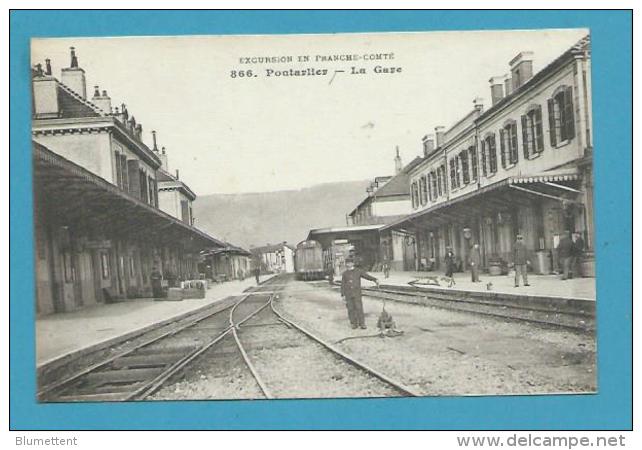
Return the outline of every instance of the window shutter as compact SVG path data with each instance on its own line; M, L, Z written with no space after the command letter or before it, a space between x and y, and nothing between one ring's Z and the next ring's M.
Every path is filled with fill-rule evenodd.
M506 141L505 143L506 134L505 129L499 129L500 146L501 164L504 169L506 168Z
M565 130L565 138L569 140L573 139L575 135L573 103L573 96L572 87L568 86L565 90L564 101L564 121L563 126Z
M129 193L137 198L141 198L140 191L139 161L134 159L127 161L128 168L129 188Z
M477 153L474 146L469 148L470 159L471 163L471 170L472 180L476 180L478 175L477 157Z
M433 201L432 200L432 192L430 182L431 184L430 177L430 173L427 173L426 176L426 192L427 200Z
M523 147L523 154L525 159L529 159L529 153L528 130L528 119L526 115L522 115L521 118L522 131Z
M549 128L550 142L552 147L555 147L557 144L557 134L555 116L555 102L553 98L549 98L548 101L548 106Z
M492 175L497 172L497 160L496 145L495 136L494 134L489 137L488 147L489 155L488 154L489 171Z
M468 184L470 182L469 171L469 167L468 152L469 151L465 150L460 153L460 157L462 166L462 180L464 184Z
M541 153L544 149L543 127L542 120L542 110L540 105L535 112L535 129L536 137L535 135L536 143L536 149L538 153Z
M481 158L482 172L483 176L487 176L488 172L487 169L486 152L487 144L485 140L484 139L481 143Z
M454 167L455 161L456 160L452 159L450 161L450 171L451 185L451 189L453 189L456 187L455 176L455 165Z
M510 138L511 144L510 148L509 159L511 164L516 164L518 161L518 147L517 126L516 122L511 124L510 129Z

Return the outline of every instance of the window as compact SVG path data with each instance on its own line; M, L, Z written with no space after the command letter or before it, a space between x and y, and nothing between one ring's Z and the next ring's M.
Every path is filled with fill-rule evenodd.
M120 164L119 168L121 172L122 189L128 191L129 189L128 176L127 161L127 157L125 154L121 154L120 157Z
M114 152L114 156L116 175L116 182L117 186L122 187L122 179L121 162L120 153L116 151Z
M517 126L515 121L509 121L500 131L500 142L501 164L504 169L517 163L518 159L518 149Z
M478 174L478 168L477 151L475 146L470 146L468 150L469 156L470 156L471 176L471 181L477 180Z
M148 178L149 199L149 204L154 205L155 203L155 199L154 201L155 195L154 180L150 175Z
M73 261L71 253L69 250L65 250L62 252L63 268L65 282L69 283L74 282L74 272Z
M446 166L442 165L438 167L437 172L437 186L438 196L442 196L446 190L445 183L446 182L445 178L445 167Z
M426 176L421 176L420 180L419 181L419 198L421 205L426 205L427 203L427 185Z
M526 114L521 117L523 141L523 151L525 159L529 159L537 155L543 151L543 136L542 117L541 106L538 105L529 110Z
M102 278L107 280L110 276L110 272L109 261L107 253L103 252L101 252L101 266Z
M140 182L141 200L147 203L149 201L148 196L149 192L148 191L147 181L147 177L145 173L141 168L139 171Z
M453 190L457 188L456 169L455 171L456 163L456 159L454 158L450 160L450 169L451 189L454 189Z
M438 195L438 180L437 176L436 171L431 171L430 175L431 185L431 198L433 201L437 199Z
M482 142L482 166L484 176L490 176L494 175L497 171L497 155L495 137L494 133L491 133L484 138Z
M459 157L461 165L462 183L465 185L469 184L470 180L469 171L468 154L468 150L464 150L460 152Z
M562 86L558 90L554 97L548 100L549 128L551 146L555 147L560 144L573 139L575 135L572 87Z
M413 182L412 185L412 190L411 194L412 204L413 209L415 209L419 206L418 197L418 187L417 182Z
M133 256L130 256L129 260L130 262L130 275L131 277L135 277L136 273L135 268L135 260Z

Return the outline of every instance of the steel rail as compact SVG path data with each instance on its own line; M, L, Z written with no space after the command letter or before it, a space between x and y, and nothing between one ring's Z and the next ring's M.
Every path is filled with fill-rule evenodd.
M130 355L150 345L184 331L207 319L211 318L226 311L244 301L248 297L261 294L260 290L264 285L259 285L250 292L243 295L240 300L214 312L207 312L199 311L193 314L193 318L185 323L158 336L150 338L131 348L102 360L83 369L60 381L49 384L38 391L37 396L40 400L44 400L48 394L66 387L84 376L104 367L123 357ZM219 341L230 332L232 327L228 326L215 338L204 346L198 348L173 364L153 379L129 394L124 393L124 400L141 399L150 395L161 387L165 381L201 354ZM244 319L239 323L244 323L260 311L255 311L251 316ZM269 304L269 300L260 308L265 308ZM272 278L263 283L268 284L274 279Z
M273 397L267 386L262 379L254 366L240 341L237 331L238 327L243 323L253 317L271 304L275 294L270 294L268 301L253 313L245 319L235 324L233 315L236 309L243 301L239 301L230 311L229 318L229 322L233 337L238 348L246 365L252 374L256 382L266 399L272 399Z
M281 321L296 329L341 358L351 365L379 379L405 395L413 397L418 396L423 396L424 394L409 387L400 382L395 380L349 355L311 332L300 325L287 318L275 308L273 298L270 302L271 309Z
M468 313L521 322L531 323L566 329L575 331L593 333L594 329L587 327L571 325L557 322L517 316L508 314L502 314L497 312L483 311L458 307L456 303L462 303L485 308L502 308L506 310L527 311L538 313L555 314L568 317L570 316L575 318L582 317L592 319L592 316L582 316L564 312L559 312L515 306L492 303L473 302L464 300L434 298L424 295L404 294L394 291L372 291L370 290L365 292L365 296L376 298L381 298L399 303L408 303L423 306L430 306L446 310ZM415 302L405 302L396 298L383 295L373 295L371 294L386 293L396 295L404 295L409 297L424 298L443 304L433 304L425 305Z
M235 328L233 324L230 324L220 333L215 338L204 345L196 349L169 367L153 379L146 383L128 396L125 400L142 400L156 392L161 388L166 381L220 341L231 331L235 334ZM249 320L270 304L268 299L266 303L239 322L237 326ZM248 298L257 295L266 295L261 292L252 292L244 296L234 305L230 308L234 309Z

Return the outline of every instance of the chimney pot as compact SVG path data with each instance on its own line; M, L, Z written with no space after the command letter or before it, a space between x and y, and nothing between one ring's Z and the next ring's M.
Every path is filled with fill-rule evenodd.
M107 91L105 90L102 91L102 96L104 97L108 97Z
M100 95L99 86L94 86L94 98L99 97L100 97Z
M474 108L479 112L482 112L483 110L483 98L479 97L476 97L473 101Z
M152 130L153 146L153 150L154 152L158 152L157 144L156 131L154 130Z
M46 75L51 76L52 74L51 60L48 58L46 59L45 60L46 68L45 73Z
M180 170L176 169L176 179L179 180L179 171Z
M71 46L73 47L70 47L71 60L70 67L73 68L78 68L78 60L75 51L75 47Z

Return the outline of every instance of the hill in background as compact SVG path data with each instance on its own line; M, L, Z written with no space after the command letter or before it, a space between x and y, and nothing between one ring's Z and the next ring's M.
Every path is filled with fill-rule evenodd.
M346 225L346 215L356 207L366 196L366 189L370 180L359 181L326 183L299 190L278 191L261 193L217 194L199 196L193 206L196 219L196 226L217 238L225 240L248 249L251 245L256 246L286 241L293 246L306 238L310 229Z

